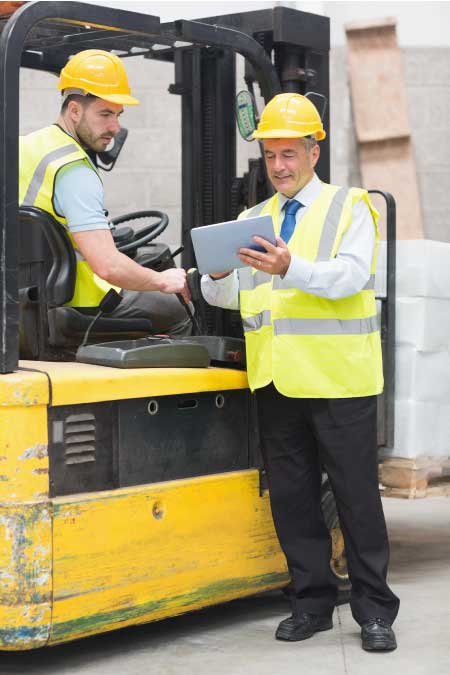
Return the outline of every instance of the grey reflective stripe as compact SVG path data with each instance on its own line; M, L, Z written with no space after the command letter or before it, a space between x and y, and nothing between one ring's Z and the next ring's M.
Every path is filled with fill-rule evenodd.
M278 275L274 275L273 280L272 290L279 290L287 287L283 286L283 279Z
M271 197L266 200L256 205L250 209L246 215L246 218L255 217L261 214L261 213L263 209L268 203L272 198L273 197Z
M258 286L266 283L270 283L272 279L272 275L262 272L257 271L255 274L243 274L240 270L239 275L239 286L241 291L248 291L252 290Z
M23 206L33 206L43 183L46 171L50 163L57 159L69 155L78 150L77 146L73 143L70 144L52 151L43 157L36 168L29 185L23 201Z
M257 330L263 326L269 326L271 323L271 314L270 310L264 310L264 311L254 316L245 318L242 319L244 331L247 332Z
M371 274L371 275L368 281L362 289L363 290L373 290L375 287L375 274Z
M379 331L377 315L371 317L360 319L350 319L346 320L330 319L278 319L274 321L274 335L350 335L367 334Z
M74 249L75 256L77 261L84 261L85 259L85 258L79 249L75 248Z
M345 200L349 191L348 188L341 187L334 196L329 207L324 223L316 257L316 261L325 261L330 259L335 239L338 226L342 212Z

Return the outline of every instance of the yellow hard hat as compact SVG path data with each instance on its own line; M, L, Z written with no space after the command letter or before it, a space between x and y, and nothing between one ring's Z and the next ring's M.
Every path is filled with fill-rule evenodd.
M313 135L318 141L323 140L326 136L319 113L313 103L305 96L295 93L283 93L277 95L267 104L262 113L257 129L253 134L253 138L261 139L270 138L290 138L303 137Z
M121 59L114 54L103 50L91 49L79 52L71 58L61 72L58 86L58 90L78 90L70 93L88 93L110 102L122 105L138 105L140 101L131 96L127 74Z

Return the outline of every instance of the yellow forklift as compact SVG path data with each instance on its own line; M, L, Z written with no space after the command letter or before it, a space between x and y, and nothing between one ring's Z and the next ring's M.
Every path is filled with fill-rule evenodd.
M247 386L239 316L204 306L192 283L196 303L195 336L181 344L152 337L150 323L108 318L107 300L96 317L66 306L73 293L75 262L66 234L50 216L32 207L18 208L19 68L23 67L58 74L72 54L93 46L131 57L172 62L175 70L171 93L182 97L182 266L195 265L190 236L191 227L227 220L271 193L261 158L252 160L244 177L236 176L236 53L245 57L246 105L251 114L253 89L257 84L265 101L281 91L315 92L328 98L329 19L285 8L162 24L158 17L76 2L30 2L0 21L0 416L0 650L21 650L51 645L135 624L148 622L263 591L287 586L289 578L273 527L260 459L253 401ZM119 219L115 235L117 246L141 263L159 269L175 263L168 247L153 241L166 226L165 213L142 212ZM324 488L324 508L335 539L333 570L345 580L345 561L332 494ZM97 158L100 167L113 169L126 131L114 147ZM323 143L318 175L329 181L329 141ZM125 220L156 217L158 221L138 230L122 226ZM393 420L383 414L384 444L389 444ZM240 116L240 129L245 137L245 118Z

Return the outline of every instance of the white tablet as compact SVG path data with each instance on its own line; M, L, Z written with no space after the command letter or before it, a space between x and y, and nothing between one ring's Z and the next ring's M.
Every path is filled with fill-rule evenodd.
M237 254L238 250L244 247L262 251L253 240L253 236L258 235L276 246L276 241L272 218L269 214L246 219L230 221L194 228L190 231L198 269L201 274L218 273L243 267L242 263Z

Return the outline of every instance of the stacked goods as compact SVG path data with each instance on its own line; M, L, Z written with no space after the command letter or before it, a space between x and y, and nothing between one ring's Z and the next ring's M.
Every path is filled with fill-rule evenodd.
M439 494L450 493L450 482L443 481L450 473L450 244L428 240L406 240L397 242L396 274L397 291L396 308L396 328L395 447L383 453L382 482L393 492L405 492L401 496L416 497L431 493L431 485L440 490ZM380 252L378 292L383 286L385 250L383 246Z

